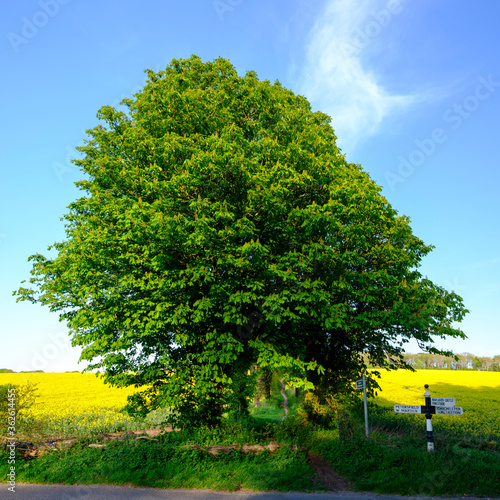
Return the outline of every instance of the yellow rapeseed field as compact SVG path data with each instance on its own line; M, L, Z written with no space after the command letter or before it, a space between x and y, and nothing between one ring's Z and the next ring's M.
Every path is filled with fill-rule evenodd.
M382 372L382 378L378 381L382 389L375 399L376 403L387 408L392 408L396 404L424 405L425 384L429 384L429 391L432 397L448 397L455 398L457 407L462 407L464 412L462 416L445 415L433 416L433 425L466 434L500 436L500 372L459 371L447 370L419 370L412 372L401 371ZM421 415L411 415L393 414L397 419L423 419Z
M94 374L90 373L9 373L0 375L0 385L10 384L24 386L29 382L36 385L38 396L29 417L36 422L43 422L44 431L48 433L67 434L85 434L94 432L109 432L137 427L137 422L118 411L126 404L127 396L133 393L138 389L132 388L121 389L110 387Z
M400 370L395 372L382 372L382 378L378 381L382 389L374 401L385 409L385 417L424 423L421 415L394 414L393 409L394 404L424 404L424 385L428 383L430 392L433 397L455 397L457 406L463 407L464 414L460 416L441 415L433 417L433 423L436 429L447 429L466 434L493 436L500 436L500 373L493 372L431 370L421 370L414 372ZM24 386L29 382L36 384L38 395L31 417L34 421L43 422L45 431L50 433L65 434L84 434L137 428L143 426L119 411L126 404L127 396L138 390L134 388L120 389L111 387L103 383L102 379L91 373L32 373L26 374L16 373L14 374L0 374L0 385L11 384ZM162 419L158 413L158 422Z
M0 375L0 385L10 384L19 385L24 385L29 382L35 383L38 388L39 396L37 402L37 414L42 415L65 412L76 409L79 413L94 407L107 408L122 408L126 403L127 396L138 390L134 388L121 389L112 387L104 383L101 378L92 373L8 373Z

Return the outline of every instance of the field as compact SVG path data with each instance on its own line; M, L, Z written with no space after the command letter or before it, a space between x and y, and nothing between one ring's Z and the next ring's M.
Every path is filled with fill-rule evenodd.
M135 392L136 388L115 388L103 383L102 379L91 373L9 373L0 375L0 385L10 384L23 386L29 383L35 384L37 391L37 397L29 417L33 428L37 429L43 435L87 435L96 433L138 429L142 426L119 410L126 404L127 396ZM143 427L147 425L152 426L156 423L152 415L150 419L144 423ZM25 427L21 419L21 428Z
M455 397L457 406L463 407L464 412L463 416L449 416L445 415L433 417L433 423L436 434L445 429L457 433L487 437L492 436L500 437L500 372L457 371L437 370L420 370L414 373L401 371L383 372L379 383L382 387L374 401L380 408L377 414L379 418L383 415L397 422L412 423L425 427L424 417L417 415L396 415L393 411L394 404L424 404L424 385L428 384L432 397ZM23 385L29 382L36 384L39 396L33 409L33 417L37 420L45 422L48 431L52 430L59 433L80 435L98 432L109 432L135 428L139 428L137 422L118 411L125 405L127 396L135 392L135 388L119 389L105 384L95 374L65 373L35 373L25 374L0 374L0 385L10 384ZM147 423L154 426L162 420L157 415L155 420L152 415Z
M425 428L425 418L420 415L413 415L395 414L393 410L394 404L425 405L424 394L425 390L424 385L428 384L431 397L455 397L457 407L462 407L464 412L462 416L444 415L439 415L432 418L434 430L437 435L443 431L452 432L457 435L466 435L480 437L485 439L494 438L500 438L500 372L459 371L437 370L420 370L414 373L399 371L382 373L382 378L379 383L383 389L373 401L387 410L385 416L407 423L420 423L421 427Z
M209 488L234 491L244 488L255 490L305 491L325 488L311 466L310 453L315 453L327 460L335 471L351 481L355 489L380 493L433 496L448 495L500 496L500 373L463 371L422 370L415 372L384 372L379 382L383 390L369 403L370 439L365 438L361 397L345 406L329 426L305 422L300 400L296 400L289 392L289 415L284 421L278 382L274 384L272 399L253 411L251 418L240 422L228 421L216 429L201 428L163 434L153 441L118 440L107 444L105 448L89 448L89 443L105 443L102 433L155 427L161 423L162 413L150 415L146 421L138 422L119 412L134 389L118 389L109 387L93 374L66 373L62 374L0 374L0 385L35 383L38 389L38 397L30 415L23 416L21 432L33 432L33 439L47 441L47 437L80 436L77 445L62 451L55 450L36 459L16 458L18 482L127 484L168 488ZM432 397L453 397L465 413L460 416L435 415L432 419L437 450L433 454L426 451L425 418L421 415L395 414L393 404L424 404L424 384L428 384ZM200 450L186 450L186 446L230 445L234 443L268 444L271 440L287 445L279 451L246 455L239 451L215 456ZM0 475L6 467L5 451L0 450Z

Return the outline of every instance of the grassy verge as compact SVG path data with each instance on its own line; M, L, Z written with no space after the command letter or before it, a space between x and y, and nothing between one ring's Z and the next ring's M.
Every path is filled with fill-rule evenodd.
M172 432L161 435L157 441L109 441L104 448L88 448L89 442L96 443L99 439L81 438L76 445L65 451L54 450L36 459L31 460L16 456L16 481L30 483L92 484L98 483L119 485L123 484L167 488L210 488L218 490L236 491L244 488L252 490L307 491L319 488L314 482L314 472L308 464L305 451L294 451L289 447L284 447L271 454L267 451L246 455L237 449L227 454L212 455L206 451L184 449L184 445L209 446L215 444L227 445L234 443L265 444L272 439L269 426L250 418L245 424L227 423L219 429L199 429L188 432ZM7 476L7 454L3 449L0 453L0 475Z
M336 471L353 481L357 490L388 494L436 496L441 495L453 495L500 496L500 453L490 449L455 439L442 443L434 453L427 453L425 440L403 436L374 434L370 439L359 437L340 443L337 436L323 432L320 436L315 436L317 441L314 447L332 466Z
M196 450L178 450L163 444L138 441L127 443L116 441L105 448L91 449L84 442L67 452L52 452L33 461L19 460L16 472L17 482L80 484L129 484L137 486L172 488L212 488L218 490L236 491L242 488L257 490L267 490L272 489L280 491L299 490L312 490L314 486L311 480L313 474L306 461L304 454L293 452L284 448L271 455L265 452L257 455L248 455L238 452L213 456L207 452ZM6 457L1 457L2 462L6 462Z

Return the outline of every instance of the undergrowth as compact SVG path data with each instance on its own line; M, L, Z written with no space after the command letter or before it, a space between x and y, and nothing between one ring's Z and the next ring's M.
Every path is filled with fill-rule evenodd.
M308 491L319 488L314 481L315 473L308 464L305 450L293 450L290 446L283 447L273 453L267 452L245 454L239 450L213 455L206 450L190 449L187 445L207 446L215 445L230 445L234 443L265 444L274 439L269 426L264 423L249 420L245 423L225 422L218 428L200 428L162 434L154 441L119 440L108 442L101 448L88 448L90 443L103 442L103 438L81 438L76 445L65 451L54 450L36 459L16 458L16 481L31 483L93 484L98 483L119 485L123 484L167 488L209 488L219 490L236 491L243 488L259 491L267 490L288 491ZM0 455L0 473L5 478L7 473L7 451L1 450Z

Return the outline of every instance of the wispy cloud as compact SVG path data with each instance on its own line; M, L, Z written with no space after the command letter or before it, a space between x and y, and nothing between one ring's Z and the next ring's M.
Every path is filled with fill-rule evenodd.
M403 1L393 0L328 0L324 10L310 32L310 40L306 50L305 61L298 84L299 91L307 97L315 106L331 116L333 126L339 139L339 144L344 150L353 148L357 141L377 132L384 119L391 114L406 108L418 99L418 95L399 95L390 93L380 82L379 76L366 67L366 56L369 47L372 52L376 46L375 41L391 23L396 22L404 7Z

